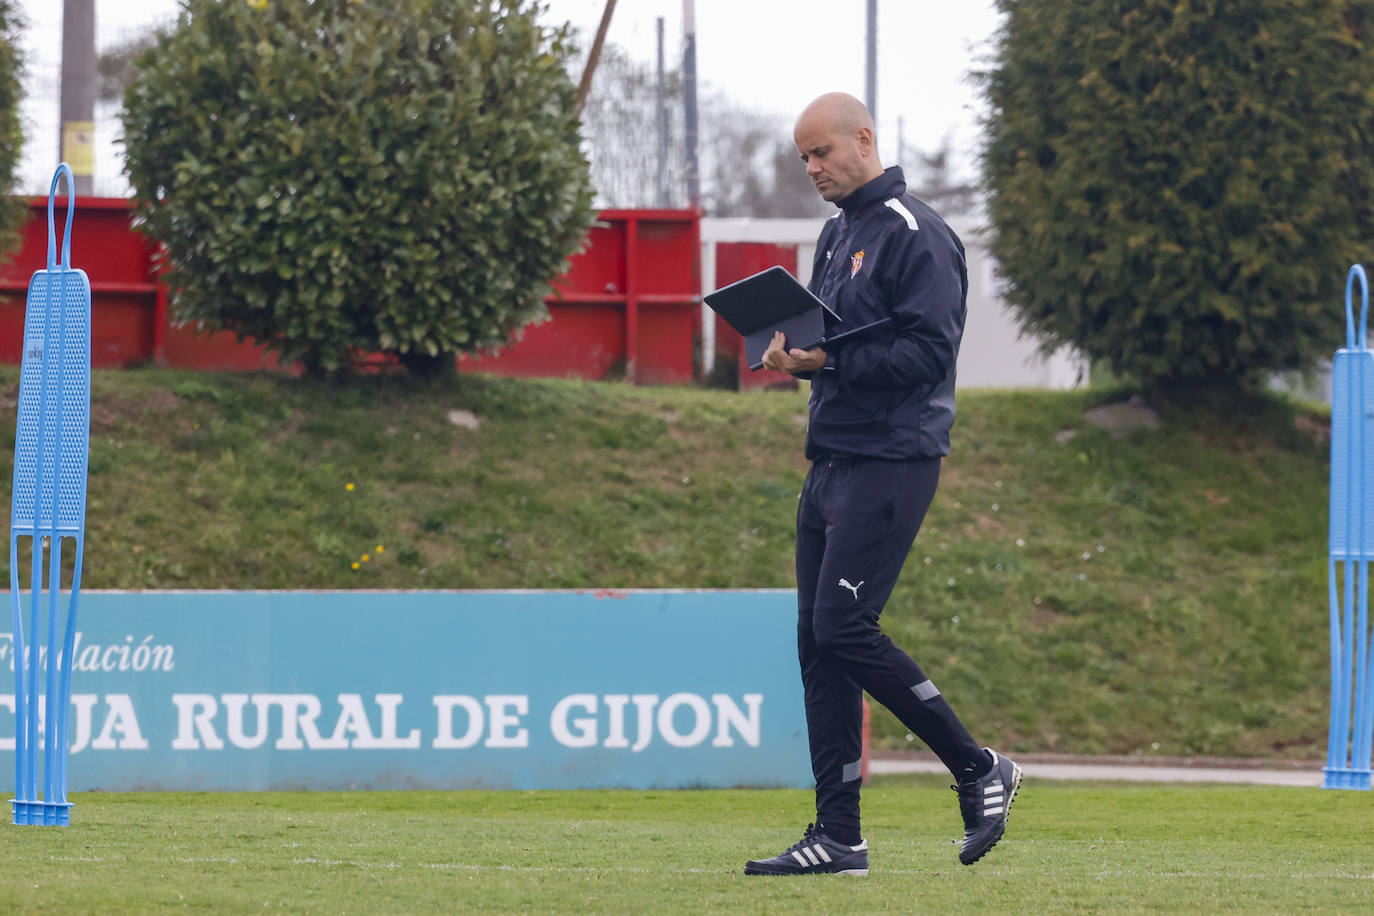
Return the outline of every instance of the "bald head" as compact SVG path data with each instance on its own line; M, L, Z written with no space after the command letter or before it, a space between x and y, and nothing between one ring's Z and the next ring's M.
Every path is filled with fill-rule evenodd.
M862 128L866 128L871 134L874 130L874 125L870 114L865 105L854 96L840 92L830 92L822 95L815 99L802 111L797 120L798 129L805 123L814 121L816 125L847 135L852 134Z
M859 187L884 173L877 152L872 118L866 107L855 97L845 93L833 92L822 95L810 103L798 117L794 129L794 138L800 157L807 166L807 172L823 198L838 203Z

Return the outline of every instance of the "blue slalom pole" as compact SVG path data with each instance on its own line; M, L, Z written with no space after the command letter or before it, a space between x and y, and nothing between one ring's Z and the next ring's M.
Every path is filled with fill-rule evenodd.
M59 510L60 482L63 478L62 422L61 415L66 392L65 381L65 357L59 347L59 356L55 361L59 419L54 437L51 495L49 507L49 532L48 551L49 567L46 675L46 698L44 772L44 799L50 802L57 801L58 757L66 757L66 747L59 744L60 722L66 718L69 709L59 702L58 678L61 661L58 649L58 624L61 577L62 538L59 532ZM67 310L63 302L58 310L58 340L67 341ZM61 267L69 268L70 227L64 233L64 255ZM45 805L44 824L55 824L55 809ZM49 208L53 206L55 195L50 193ZM50 288L49 297L53 298L54 283ZM69 184L69 193L74 195L74 189ZM53 189L55 193L57 180L55 175ZM68 207L69 220L73 211ZM53 310L49 309L49 324ZM55 228L50 220L50 230Z
M1348 670L1353 678L1353 694L1350 751L1352 772L1368 766L1369 760L1361 761L1359 754L1365 687L1365 652L1368 592L1366 552L1365 509L1367 503L1364 458L1366 440L1365 433L1365 386L1366 376L1364 359L1353 362L1356 379L1351 393L1355 426L1352 441L1359 446L1358 451L1352 449L1352 462L1358 462L1359 470L1355 478L1354 503L1351 514L1355 521L1355 555L1349 563L1355 575L1355 589L1354 614L1347 629L1346 643L1352 666ZM1367 351L1363 311L1357 347L1362 351ZM1356 275L1352 271L1346 282L1351 283ZM1358 275L1363 280L1363 270Z
M1374 546L1368 542L1373 533L1366 524L1370 498L1362 472L1360 492L1360 558L1361 574L1354 646L1355 682L1351 748L1353 769L1358 787L1370 788L1371 762L1371 730L1374 726L1374 706L1369 681L1368 561L1374 554ZM1346 281L1350 285L1358 277L1362 295L1361 323L1359 344L1361 349L1367 351L1367 315L1369 296L1368 281L1361 266L1357 274L1353 268ZM1369 368L1360 361L1360 391L1359 420L1362 435L1360 441L1363 447L1367 442L1363 435L1369 407L1368 398ZM1362 449L1361 456L1367 468L1368 454Z
M1344 769L1348 769L1350 760L1349 751L1349 736L1351 724L1351 687L1353 663L1353 611L1355 563L1348 560L1345 564L1342 642L1340 725L1341 729L1339 745L1340 753L1340 766Z
M1354 480L1360 469L1352 461L1358 441L1355 435L1355 370L1352 364L1358 355L1356 329L1352 305L1352 280L1348 277L1345 298L1346 340L1333 359L1333 397L1330 478L1329 580L1328 584L1331 648L1331 710L1324 784L1330 787L1341 786L1347 769L1349 726L1349 667L1346 662L1349 629L1343 623L1352 593L1354 521L1351 517Z
M67 788L68 728L81 565L83 560L89 426L90 370L90 283L84 272L71 268L70 249L74 208L74 182L70 168L63 162L54 174L48 202L49 239L47 267L34 273L27 300L12 494L11 529L11 612L15 658L16 781L13 814L14 824L65 825L71 822ZM25 634L18 568L18 537L27 536L31 544L29 621ZM65 625L61 627L63 539L74 539L75 563ZM63 177L68 191L66 223L60 258L56 239L55 198ZM43 721L41 795L39 774L40 717Z
M1374 525L1370 525L1370 488L1365 474L1373 470L1374 449L1368 439L1367 410L1374 407L1374 393L1368 389L1374 381L1374 369L1365 364L1374 360L1367 338L1369 291L1367 275L1358 263L1348 271L1345 292L1346 346L1338 350L1333 361L1333 392L1328 592L1331 639L1331 713L1324 787L1370 789L1371 740L1374 736L1374 694L1369 681L1371 659L1368 600L1369 561L1374 558ZM1357 330L1353 306L1354 286L1359 281L1361 305ZM1337 566L1342 566L1339 591L1337 587Z
M1367 413L1371 406L1369 402L1369 382L1374 381L1366 359L1361 359L1358 370L1360 394L1358 412L1361 469L1358 494L1359 524L1359 583L1354 638L1354 699L1352 719L1351 754L1352 779L1356 788L1370 789L1371 763L1370 734L1374 709L1369 682L1369 637L1368 588L1369 560L1374 553L1370 538L1374 533L1366 523L1370 496L1366 474L1368 467ZM1362 303L1358 345L1361 351L1368 354L1367 321L1369 298L1368 280L1362 267L1356 264L1347 276L1347 284L1352 285L1357 278L1361 288Z
M1329 559L1328 582L1330 645L1331 693L1328 749L1326 769L1329 773L1343 764L1343 756L1338 756L1337 737L1340 732L1340 707L1341 685L1339 676L1341 656L1341 633L1340 606L1337 581L1337 571L1338 561L1333 557Z
M1347 468L1345 501L1346 505L1346 544L1343 583L1343 616L1341 646L1338 766L1345 770L1350 766L1349 743L1353 657L1353 631L1356 566L1359 544L1355 527L1361 504L1356 496L1363 465L1357 460L1362 448L1361 390L1358 383L1359 339L1348 326L1348 344L1352 357L1346 361ZM1353 274L1347 278L1347 316L1353 316L1350 299Z
M51 494L55 499L57 487L57 458L54 437L51 432L53 398L50 387L51 355L55 352L53 330L53 311L62 304L53 283L47 285L47 307L44 311L44 361L41 366L39 422L39 461L35 490L30 589L32 597L31 606L29 685L29 719L27 723L27 752L31 760L26 799L38 800L37 788L38 714L42 710L47 723L51 722L53 710L39 706L40 674L43 658L39 645L40 608L42 604L44 546L41 531L42 496L46 487L51 487ZM49 224L50 233L48 259L49 268L53 268L56 251L52 220ZM57 597L49 586L50 615L57 613L51 599ZM53 694L49 677L46 698L50 707ZM45 793L47 789L48 774L46 764L44 770ZM53 642L49 625L49 657ZM56 545L50 542L47 547L50 553ZM50 527L56 519L49 515ZM47 668L52 671L51 657Z
M50 479L55 486L55 475L47 475L50 413L49 372L46 360L40 368L40 400L38 432L39 457L35 487L30 583L30 611L28 677L28 718L25 724L25 752L30 758L28 781L24 787L27 799L38 799L37 779L38 720L40 711L47 712L39 704L42 658L40 647L40 617L43 594L43 569L44 545L39 530L41 498L46 484ZM51 316L52 304L51 286L48 288L48 307L44 313L44 354L51 354L53 345ZM52 247L50 242L50 262L52 257Z
M17 546L18 536L12 531L10 545L12 648L14 666L15 726L16 751L15 758L15 791L17 796L22 793L27 780L25 765L27 754L23 751L28 713L25 667L25 647Z
M71 692L71 680L75 660L73 656L84 547L83 538L76 538L74 568L69 603L67 621L61 657L62 669L58 698L58 706L63 712L58 721L58 735L57 746L64 750L57 758L56 801L61 804L67 803L68 728Z
M1355 634L1354 671L1355 683L1351 746L1352 758L1352 768L1357 774L1363 769L1366 788L1370 769L1369 724L1368 719L1369 703L1367 675L1368 659L1368 562L1360 561L1361 572Z

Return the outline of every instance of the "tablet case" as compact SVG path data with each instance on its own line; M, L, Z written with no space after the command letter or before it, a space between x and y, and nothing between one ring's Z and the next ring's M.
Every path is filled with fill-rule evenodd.
M703 300L743 336L746 358L751 370L762 369L762 357L776 332L780 331L785 335L788 349L809 349L833 342L891 321L887 318L854 328L845 328L839 315L802 285L782 266L773 266L706 295ZM827 315L837 326L827 334Z

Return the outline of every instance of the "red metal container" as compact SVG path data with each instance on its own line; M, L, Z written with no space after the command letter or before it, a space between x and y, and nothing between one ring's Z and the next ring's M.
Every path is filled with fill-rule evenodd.
M759 242L717 242L716 247L716 286L719 288L776 265L782 266L796 276L798 252L796 244L778 244ZM733 359L738 365L739 388L790 387L796 384L795 378L786 373L763 369L751 371L744 356L741 336L720 317L713 314L716 326L716 359Z
M571 376L592 379L620 376L641 384L683 384L694 379L694 354L699 334L699 214L689 210L602 210L583 250L572 258L569 271L555 282L555 294L546 300L551 320L525 328L521 340L496 354L460 359L460 367L519 377Z
M551 320L525 328L510 345L498 352L459 359L460 368L523 377L625 378L643 384L683 384L694 379L694 355L699 337L699 212L690 210L603 210L582 251L573 257L568 273L554 281L555 293L547 299ZM92 284L92 361L96 368L116 368L149 363L205 370L248 370L279 367L275 358L252 341L238 342L230 332L207 333L172 325L167 310L166 290L153 268L152 245L130 225L131 202L124 199L78 197L73 232L73 263L87 272ZM22 234L22 248L0 271L0 362L19 363L26 289L33 272L46 266L46 198L34 198Z
M73 234L73 265L86 271L92 286L92 363L98 369L143 364L152 358L156 343L153 315L158 297L158 287L152 275L151 247L130 226L130 202L124 199L77 197ZM32 274L46 266L47 247L46 196L29 199L29 217L21 229L21 249L0 271L0 362L19 363L26 293Z

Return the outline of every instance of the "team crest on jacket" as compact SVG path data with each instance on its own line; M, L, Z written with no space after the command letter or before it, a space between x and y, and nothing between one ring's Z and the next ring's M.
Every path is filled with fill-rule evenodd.
M851 256L851 279L858 273L862 265L864 257L864 250L860 250L860 251Z

